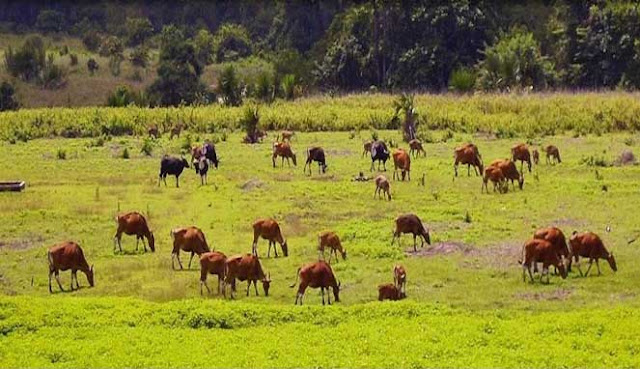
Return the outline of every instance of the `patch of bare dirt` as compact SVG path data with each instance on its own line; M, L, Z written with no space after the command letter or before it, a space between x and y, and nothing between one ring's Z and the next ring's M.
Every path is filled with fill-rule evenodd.
M329 149L325 151L328 156L348 156L353 154L355 153L351 150L344 149L340 150L336 149Z
M308 226L302 222L302 218L299 215L290 213L290 214L285 215L284 219L286 226L286 230L283 230L286 232L285 237L290 236L302 236L307 234L309 230Z
M550 224L560 228L565 227L569 227L578 228L582 227L586 225L585 221L573 218L561 218L559 219L553 220ZM572 231L568 233L570 234Z
M335 175L331 174L330 175L316 176L311 175L311 179L315 181L338 181L338 179Z
M275 180L281 182L289 182L293 180L293 176L290 174L284 173L280 173L282 174L276 174L274 177Z
M37 235L33 235L22 239L8 240L0 240L0 249L7 250L24 250L29 249L40 246L44 240L43 236Z
M413 251L413 245L411 245L411 248L404 252L407 256L423 257L430 257L438 255L445 255L458 252L465 254L471 253L474 249L472 246L461 242L440 242L430 246L425 245L425 247L423 248L418 247L417 251Z
M569 289L561 288L552 291L532 292L517 293L514 297L521 299L540 301L541 300L558 300L562 301L567 299L573 294L573 290Z
M517 243L504 243L482 248L473 249L469 254L469 256L475 257L483 264L481 265L502 269L509 268L514 266L518 266L518 260L521 259L522 253L522 245Z
M266 184L262 181L258 179L254 178L247 181L238 187L245 191L250 191L256 189L262 188L266 186Z

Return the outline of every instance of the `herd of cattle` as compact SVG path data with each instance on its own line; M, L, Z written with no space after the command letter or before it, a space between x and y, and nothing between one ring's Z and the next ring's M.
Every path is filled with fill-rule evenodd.
M175 269L175 260L181 270L180 250L190 254L189 269L195 255L200 257L200 294L204 287L211 292L207 282L208 275L218 276L218 293L226 296L227 286L230 286L230 298L236 291L236 280L247 281L247 297L252 283L258 296L257 282L261 281L266 297L271 283L270 273L265 273L258 255L257 245L260 237L268 241L267 257L271 257L271 247L278 258L277 244L286 258L290 252L278 223L273 219L259 219L253 223L254 234L251 253L229 256L219 251L211 250L201 229L194 226L172 229L170 234L173 241L172 268ZM525 282L527 271L533 283L533 273L538 272L538 264L542 263L541 282L545 275L549 283L549 267L553 265L562 278L566 278L574 260L581 275L580 257L589 258L589 266L584 276L588 275L594 260L600 275L599 259L606 259L613 270L618 270L612 253L608 252L599 236L591 232L579 233L574 231L567 244L565 234L555 226L536 231L532 239L524 244L520 262ZM470 168L483 177L482 191L487 190L489 180L493 183L494 191L507 192L509 180L514 188L516 180L521 190L524 184L523 165L527 164L528 171L539 162L539 152L521 143L511 148L511 159L497 159L485 168L478 147L471 142L454 149L454 175L458 176L458 165L466 165L470 176ZM303 265L296 271L296 280L292 287L299 283L295 304L301 303L306 287L319 288L325 305L325 293L332 289L335 301L339 301L340 285L330 265L333 256L338 260L338 252L345 261L348 254L336 232L326 231L318 236L318 250L320 254L318 261ZM90 286L94 286L94 272L87 262L81 247L76 242L68 241L51 247L48 251L49 273L49 291L52 292L52 275L56 278L59 288L63 290L59 277L59 271L71 270L71 289L78 288L77 270L82 271L86 276ZM372 172L377 161L386 172L386 161L393 157L394 165L394 180L410 180L411 157L427 156L421 142L416 139L409 141L410 150L397 149L391 154L384 141L365 142L362 154L370 153ZM141 240L146 253L148 247L155 253L155 238L144 216L136 211L116 216L117 228L114 238L114 249L122 251L121 234L136 236L136 251ZM413 250L417 252L417 237L421 239L421 247L431 244L430 234L416 214L406 214L397 217L391 245L403 234L413 234ZM207 141L202 147L193 147L191 162L204 185L210 164L218 169L219 162L214 145ZM397 265L393 268L394 283L378 285L379 300L398 300L406 297L407 272L403 266ZM190 163L184 158L166 156L162 158L158 186L169 175L176 176L176 187L179 187L179 176ZM296 155L291 146L292 132L283 131L282 140L273 144L272 163L275 168L277 157L282 157L282 167L285 159L297 166ZM314 161L318 163L320 173L325 173L328 167L322 147L312 147L307 150L307 159L303 171L311 175L311 165ZM389 180L382 173L374 178L376 188L374 196L383 193L391 200ZM551 145L545 148L548 164L561 163L558 147ZM324 251L329 248L329 260L325 260ZM515 165L520 160L520 171ZM328 304L332 298L328 293Z

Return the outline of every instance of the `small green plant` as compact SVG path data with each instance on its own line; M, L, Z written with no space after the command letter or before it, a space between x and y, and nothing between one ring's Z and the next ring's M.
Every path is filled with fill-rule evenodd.
M438 191L432 191L432 196L436 202L437 201L440 199L440 195Z
M603 156L599 156L590 155L590 156L581 157L580 163L581 164L589 166L602 167L607 167L611 165Z
M130 158L130 154L128 148L125 147L122 153L122 158L124 159L128 159Z
M66 160L67 155L66 150L59 148L57 151L57 158L60 160Z
M145 154L146 156L150 156L152 155L153 147L153 140L150 138L145 138L142 145L141 149L141 153Z
M453 131L449 129L445 131L441 139L441 141L445 143L450 140L453 139L454 135Z
M78 65L78 58L77 54L69 54L70 60L70 65L73 66Z
M634 141L633 137L628 137L624 139L624 144L627 146L633 146L635 143L635 139Z
M378 132L374 130L372 131L371 132L371 137L373 141L378 141L379 137Z
M349 135L349 139L352 140L355 138L356 134L356 132L354 131L350 131Z
M223 129L220 135L220 139L222 142L226 142L228 138L228 133L226 129Z
M470 214L467 210L464 217L464 222L467 223L472 223L472 219Z

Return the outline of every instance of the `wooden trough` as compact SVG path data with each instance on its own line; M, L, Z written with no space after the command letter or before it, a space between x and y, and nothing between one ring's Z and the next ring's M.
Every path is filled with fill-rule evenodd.
M0 192L10 191L14 192L18 192L24 190L25 186L25 182L23 181L16 181L12 182L0 182Z

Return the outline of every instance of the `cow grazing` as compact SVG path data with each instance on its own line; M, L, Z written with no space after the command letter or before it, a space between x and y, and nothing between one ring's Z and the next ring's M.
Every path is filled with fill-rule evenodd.
M285 130L284 129L281 133L281 141L284 142L285 140L290 141L291 141L291 139L295 133L291 131Z
M159 177L158 186L160 186L160 180L164 181L165 186L167 186L166 181L167 175L174 175L176 178L176 187L179 187L179 177L185 168L189 167L187 160L183 158L171 157L165 154L161 161L161 165Z
M399 291L406 292L406 280L407 276L405 268L401 265L395 265L394 268L393 272L394 276L394 284L398 289Z
M261 237L269 242L267 257L270 257L270 252L272 245L275 253L275 257L278 257L276 242L280 244L283 253L286 258L288 255L288 246L286 241L283 237L278 223L273 219L269 218L267 219L260 219L254 222L253 227L254 233L254 237L252 245L252 254L258 257L257 248L257 243L259 238Z
M92 288L94 285L94 270L93 266L89 267L82 249L77 243L71 241L67 241L53 246L48 250L47 257L49 265L49 292L53 293L51 283L52 275L54 275L61 291L64 291L59 276L59 272L71 269L71 290L74 290L73 280L76 284L76 288L80 288L77 277L77 271L80 270L86 275L88 283Z
M574 231L569 241L571 251L581 276L583 275L580 265L580 257L589 258L589 266L584 276L588 275L594 260L598 270L598 275L601 275L601 271L599 265L599 259L606 259L613 271L617 271L617 266L614 254L607 251L602 241L598 235L592 232L578 233Z
M386 171L386 161L389 159L390 155L389 151L386 145L383 141L376 141L371 144L371 148L370 152L372 161L370 171L374 171L374 164L377 160L378 164L378 171L380 171L380 161L383 165L383 170Z
M148 224L144 216L137 212L128 213L116 216L116 220L118 227L114 239L114 251L117 243L117 245L122 253L121 240L122 234L132 235L136 235L136 251L138 250L139 242L141 239L146 253L147 249L144 240L146 238L152 252L155 252L155 242L153 232L150 231Z
M426 153L420 140L416 139L412 139L409 143L410 149L410 154L414 155L414 159L415 158L421 153L426 157Z
M402 149L398 149L393 152L394 170L394 174L393 176L394 180L400 179L400 175L397 170L401 170L401 175L403 182L405 178L405 173L408 180L410 180L410 172L411 162L410 155L406 151Z
M287 142L277 142L273 144L272 162L274 169L276 166L275 161L278 156L280 156L282 160L281 167L283 167L285 158L286 158L288 166L290 166L290 158L293 162L294 166L297 166L296 155L292 150L290 144Z
M401 234L409 233L413 234L414 244L414 251L417 251L416 237L421 236L421 247L423 247L425 241L429 246L431 243L429 231L425 228L421 220L417 215L409 213L409 214L400 215L395 220L395 229L391 244L392 246L396 238L400 239Z
M236 280L248 282L246 296L249 296L249 290L252 282L254 286L256 296L258 296L257 281L261 281L262 283L265 296L268 296L271 280L269 275L264 273L260 262L257 256L248 254L229 257L226 262L226 268L225 285L231 285L231 290L230 297L234 299L234 293L236 290Z
M379 175L375 177L374 181L376 185L376 188L374 194L374 199L377 194L379 199L381 198L381 193L383 193L387 195L389 201L391 200L390 189L390 183L388 179L383 175Z
M307 150L307 157L305 165L303 169L306 173L307 166L309 169L309 174L310 176L312 171L311 169L311 165L313 161L318 162L318 167L319 173L325 173L327 169L324 150L320 147L312 147Z
M176 136L179 138L183 128L183 124L181 123L173 126L170 131L170 139L173 139L174 136Z
M470 176L470 167L473 166L477 176L483 174L483 165L482 158L476 145L469 143L454 149L454 156L455 160L454 167L455 176L458 177L458 164L468 165L468 176Z
M371 153L371 150L373 142L371 141L367 141L363 143L363 149L362 156L364 156Z
M515 186L514 181L518 181L520 190L522 190L524 182L524 177L518 170L515 163L509 159L499 159L492 162L490 166L494 167L498 167L502 172L505 181L511 181L512 186L515 191Z
M201 181L201 185L205 185L207 182L207 175L209 167L208 161L206 157L205 158L204 156L199 159L197 163L194 163L194 165L197 169L196 172L200 175Z
M324 261L319 261L307 264L297 269L296 280L290 287L291 288L295 287L299 278L300 282L294 305L299 303L302 306L303 297L307 287L316 288L321 288L322 302L324 306L325 302L325 289L333 288L335 302L340 302L339 295L340 285L337 281L330 265ZM328 293L328 304L331 304L331 299Z
M502 193L508 189L508 185L506 185L506 180L502 171L498 166L488 166L484 171L482 188L481 189L481 194L485 189L488 194L488 182L490 179L493 184L493 188L494 192L497 190Z
M160 137L160 133L158 128L156 124L152 125L148 128L148 133L149 137L151 137L155 139L157 139Z
M332 255L335 254L337 263L338 259L338 255L337 254L339 251L344 261L347 257L347 252L342 246L340 240L338 236L335 232L327 231L321 233L318 238L318 244L319 242L318 250L324 260L324 251L326 247L330 248L329 264L331 261Z
M395 301L400 300L406 297L406 294L399 288L393 284L389 283L387 284L383 284L378 286L378 294L379 292L378 299L379 301L388 300Z
M515 145L511 148L512 159L514 162L519 161L521 162L521 166L520 170L522 171L523 165L525 161L527 163L529 172L531 172L532 163L531 160L531 155L529 150L526 144L523 143Z
M549 266L554 265L560 273L561 276L564 280L567 276L567 272L554 247L550 242L542 239L531 239L524 244L523 249L523 261L519 261L523 268L523 281L526 281L526 272L528 272L532 283L534 281L531 266L538 262L542 262L543 268L540 278L541 282L544 275L547 275L547 283L549 283Z
M559 257L567 267L567 272L571 272L571 254L564 234L559 228L555 227L547 227L536 230L533 237L536 239L541 239L545 240L549 242L553 245L554 249ZM534 265L534 272L537 271L537 265Z
M201 274L200 281L200 293L203 294L202 286L205 286L209 294L211 293L210 289L206 282L209 274L218 276L218 295L224 290L224 281L227 256L221 252L214 251L203 253L200 257Z
M192 155L192 162L194 165L195 170L198 175L200 169L195 164L199 162L200 158L204 157L211 163L212 163L217 170L219 162L216 152L215 147L211 142L207 142L201 146L203 147L196 146L192 147L191 153Z
M536 149L535 148L532 152L533 162L536 166L537 165L539 164L539 151Z
M193 258L195 254L200 255L207 252L210 252L204 233L197 227L192 226L190 227L186 227L173 229L170 233L173 240L172 261L172 269L175 269L174 260L177 259L180 269L184 269L179 257L180 250L191 253L190 262L189 260L188 268L189 270Z
M547 164L552 164L561 163L561 159L560 157L559 150L556 146L552 145L550 145L545 148L546 156L546 160Z

